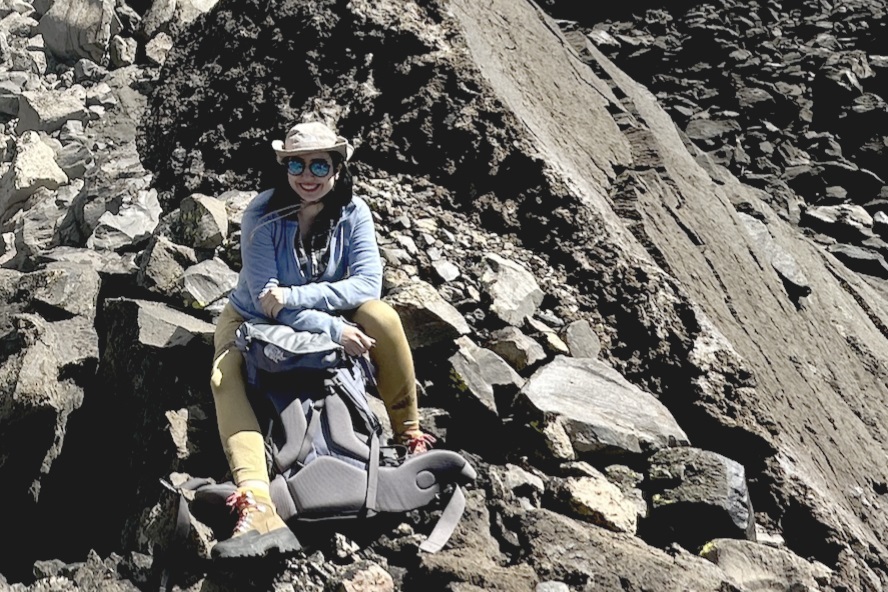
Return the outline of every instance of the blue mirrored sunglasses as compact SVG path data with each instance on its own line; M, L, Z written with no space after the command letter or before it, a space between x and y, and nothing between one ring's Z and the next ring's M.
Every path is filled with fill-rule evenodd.
M312 159L308 165L308 169L313 176L322 178L327 176L331 173L332 165L329 161L322 159ZM286 163L286 167L289 174L295 176L301 175L304 171L306 167L306 163L302 159L296 158L291 158Z

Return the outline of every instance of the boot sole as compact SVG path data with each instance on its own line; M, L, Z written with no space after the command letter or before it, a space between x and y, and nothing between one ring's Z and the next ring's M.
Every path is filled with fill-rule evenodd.
M211 554L214 559L255 558L271 555L281 556L286 555L291 555L302 549L301 545L293 532L288 528L280 528L269 533L263 534L249 533L217 543L213 548Z

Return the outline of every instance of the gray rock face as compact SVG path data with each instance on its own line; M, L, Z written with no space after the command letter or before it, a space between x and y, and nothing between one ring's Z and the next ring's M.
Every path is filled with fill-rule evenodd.
M157 226L162 211L157 199L156 191L152 189L147 191L140 191L133 200L123 205L118 213L105 212L99 218L95 229L87 241L87 247L100 250L115 250L131 247L147 239Z
M809 562L786 549L779 549L750 541L731 539L716 539L705 545L701 555L715 564L739 587L749 589L759 589L763 585L768 585L767 590L818 590L827 586L833 573L831 569L819 562Z
M162 236L154 236L142 254L137 279L139 285L152 291L174 299L177 294L186 270L196 264L197 260L193 249L177 244Z
M178 242L192 247L196 249L211 250L221 245L228 235L229 223L225 203L215 198L198 194L194 194L182 200L176 230Z
M567 515L615 532L621 532L635 535L637 526L637 512L633 501L625 497L620 489L599 472L589 466L587 469L588 475L555 481L552 487L552 493L557 508Z
M71 94L57 91L23 91L21 95L18 112L19 120L16 126L16 133L20 135L28 130L51 132L58 130L69 120L77 120L83 122L89 121L89 115L84 102Z
M601 590L641 589L654 590L669 590L722 591L730 582L723 572L705 560L685 552L670 554L644 544L637 538L627 534L615 533L545 510L525 513L521 518L519 536L529 552L529 561L537 572L547 574L547 578L565 581L591 581Z
M808 295L811 291L810 285L806 276L790 253L778 245L768 231L766 225L759 220L747 214L739 213L737 214L744 226L762 250L773 268L784 281L792 290L791 296L799 297Z
M61 59L88 58L97 63L102 63L112 34L112 27L116 20L113 0L55 0L52 5L39 21L38 30L44 37L47 48L57 57Z
M514 369L520 372L546 359L546 355L541 345L531 338L525 335L515 327L507 327L492 333L490 348L509 363Z
M418 348L448 340L453 340L470 332L469 326L458 310L444 300L431 285L421 281L415 281L400 287L385 298L399 313L411 347Z
M460 350L449 359L452 368L450 376L459 395L474 404L478 403L489 412L500 416L510 408L515 395L525 382L507 363L494 352L478 346L465 336L456 340Z
M56 163L53 150L41 140L37 132L29 131L24 133L18 143L16 155L10 167L0 180L0 220L8 219L28 197L41 188L53 190L68 182L68 178Z
M491 300L491 311L504 322L511 325L522 325L525 318L532 315L542 301L544 295L533 275L524 268L516 263L503 258L496 254L490 253L485 256L486 268L481 278L481 283L485 292Z
M628 382L617 372L600 361L589 359L575 359L559 356L532 376L518 395L518 406L529 405L531 415L539 413L561 417L564 427L577 454L582 455L602 454L639 455L652 452L668 446L680 446L688 443L688 438L667 409L651 395Z
M646 486L651 498L650 522L656 525L656 536L659 541L678 542L689 549L695 549L711 539L725 537L755 540L755 525L752 504L747 487L744 466L714 452L685 447L659 450L651 457Z
M601 349L601 344L599 339L586 320L579 320L571 323L565 327L562 336L563 341L567 346L572 357L576 357L597 358Z
M182 277L182 287L185 303L193 308L202 309L226 296L237 284L238 274L230 269L224 262L217 258L213 258L199 263L186 269Z

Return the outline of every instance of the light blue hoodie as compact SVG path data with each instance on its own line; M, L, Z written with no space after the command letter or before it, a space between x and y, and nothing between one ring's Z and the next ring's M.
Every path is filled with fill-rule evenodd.
M382 268L371 211L363 200L356 197L343 208L341 215L332 232L327 266L318 280L312 283L300 267L295 248L299 229L297 220L284 218L278 212L267 212L267 204L274 190L267 190L254 198L244 213L241 226L241 247L242 267L236 287L229 297L230 302L240 315L247 319L266 319L259 302L259 297L272 287L286 287L284 308L275 319L298 330L327 334L339 344L345 320L338 314L355 308L368 301L381 298Z

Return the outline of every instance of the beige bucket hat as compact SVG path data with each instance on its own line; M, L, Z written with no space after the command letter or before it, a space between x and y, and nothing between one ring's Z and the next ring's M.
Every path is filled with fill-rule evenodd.
M307 122L294 125L288 131L284 140L275 140L271 142L279 163L283 163L286 158L313 152L336 152L342 155L347 162L354 152L354 147L343 137L338 134L322 122Z

